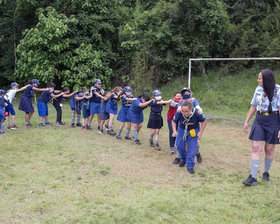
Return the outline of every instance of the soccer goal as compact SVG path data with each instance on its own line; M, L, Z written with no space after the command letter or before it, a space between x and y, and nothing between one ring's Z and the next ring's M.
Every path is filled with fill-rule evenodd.
M191 76L192 62L195 61L240 61L257 60L280 60L280 57L253 57L249 58L190 58L189 61L189 65L188 82L188 88L191 88Z

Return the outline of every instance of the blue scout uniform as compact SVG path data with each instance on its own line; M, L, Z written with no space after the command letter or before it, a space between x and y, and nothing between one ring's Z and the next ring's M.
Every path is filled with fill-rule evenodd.
M79 97L79 95L78 94L74 94L74 95L70 97L70 106L72 111L75 110L77 114L81 114L81 111L83 102L82 100L78 101L75 100L75 97Z
M6 120L5 113L5 105L3 104L7 103L9 106L9 101L4 98L4 96L0 97L0 120Z
M133 102L129 100L126 99L130 98L134 98L135 97L131 95L131 96L124 95L123 97L122 95L122 106L117 117L117 120L121 122L130 122L130 119L128 117L128 113L129 109Z
M48 91L44 91L39 98L37 103L38 113L40 117L43 117L48 116L48 108L47 103L50 101L52 92L49 89Z
M21 110L27 113L27 114L33 112L34 110L32 103L32 98L34 94L34 90L31 88L36 87L37 89L36 85L31 85L27 87L22 96L19 106L19 110Z
M118 95L115 94L112 94L108 101L107 105L106 106L106 111L107 113L116 115L118 111L118 101L120 100L119 98L115 99L114 97Z
M90 116L90 112L89 99L85 98L83 100L83 118L85 118L85 119L89 117Z
M249 137L250 140L259 141L264 141L269 144L279 144L278 133L280 129L280 120L279 116L278 107L280 107L280 88L277 84L274 90L274 95L271 102L269 100L264 91L263 87L259 86L256 88L251 104L256 106L257 113L253 124L251 130ZM272 111L268 112L270 102L271 106Z
M150 113L148 124L147 123L147 128L156 129L160 129L163 125L163 119L161 115L162 109L163 109L163 105L162 104L158 104L156 103L160 101L154 100L149 104L151 110Z
M100 119L103 120L108 120L109 118L109 113L106 112L106 109L108 101L107 99L106 102L103 98L101 106Z
M90 100L90 112L91 116L93 114L100 114L101 110L101 98L95 95L95 93L100 93L98 94L103 95L102 92L103 94L103 90L102 88L98 88L98 87L94 85L92 92L92 98Z
M197 109L194 108L191 113L188 117L184 116L181 112L177 112L174 117L173 120L176 124L178 121L178 135L176 141L177 148L181 156L182 161L187 163L187 168L189 169L193 168L195 164L194 161L197 145L197 135L200 131L200 127L199 122L204 122L206 118L203 114L199 114ZM188 144L187 153L185 149L186 148L186 144Z
M147 106L145 107L139 107L139 104L143 102L142 101L141 98L137 98L132 104L129 109L128 113L128 117L131 121L132 123L137 124L143 123L144 120L143 111Z

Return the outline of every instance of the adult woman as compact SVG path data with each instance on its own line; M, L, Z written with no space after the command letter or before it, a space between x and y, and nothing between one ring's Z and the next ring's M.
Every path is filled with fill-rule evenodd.
M249 131L248 130L248 125L249 121L256 111L257 111L256 117L252 127L249 139L252 140L251 168L251 175L242 183L248 186L252 186L257 185L257 174L260 163L260 156L263 146L263 142L265 142L264 146L265 154L265 167L263 175L263 181L269 181L269 170L273 161L274 155L275 144L279 144L280 131L280 120L279 116L280 104L280 88L275 83L274 75L270 69L264 69L259 73L258 78L258 82L259 86L256 88L254 96L251 102L251 107L248 113L247 117L245 121L244 128L245 132Z

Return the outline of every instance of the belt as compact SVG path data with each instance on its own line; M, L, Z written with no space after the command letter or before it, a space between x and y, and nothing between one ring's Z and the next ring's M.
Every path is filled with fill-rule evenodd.
M278 111L272 112L268 113L270 112L262 112L258 111L257 113L263 116L269 116L273 115L278 114Z
M153 115L161 115L160 111L159 113L153 112L152 112L150 113Z

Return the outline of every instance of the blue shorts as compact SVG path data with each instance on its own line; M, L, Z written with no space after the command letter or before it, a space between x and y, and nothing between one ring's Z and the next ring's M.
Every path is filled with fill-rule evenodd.
M78 102L74 103L75 104L71 103L70 104L71 110L74 111L79 115L81 114L82 104Z
M87 105L83 105L83 118L85 118L85 119L89 117L90 115L90 110Z
M90 115L96 114L100 114L101 110L101 103L90 103Z
M138 124L143 123L144 119L143 113L142 110L140 114L138 114L132 113L129 109L128 115L128 119L131 120L132 123L134 124Z
M16 115L16 114L12 104L8 104L6 108L5 106L5 112L8 112L8 115L12 114L10 115L14 116Z
M128 109L130 108L124 107L122 106L118 114L117 119L118 121L123 122L130 122L130 119L128 119Z
M118 104L113 104L109 102L108 102L106 106L106 111L107 113L116 115L118 111Z
M39 117L43 117L48 116L48 107L46 103L41 102L37 102L37 105Z

